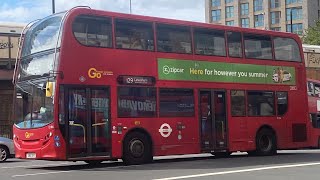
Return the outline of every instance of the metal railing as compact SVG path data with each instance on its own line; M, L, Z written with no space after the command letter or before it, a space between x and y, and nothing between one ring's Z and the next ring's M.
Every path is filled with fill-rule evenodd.
M0 125L0 137L4 137L12 139L13 135L12 129L12 125Z

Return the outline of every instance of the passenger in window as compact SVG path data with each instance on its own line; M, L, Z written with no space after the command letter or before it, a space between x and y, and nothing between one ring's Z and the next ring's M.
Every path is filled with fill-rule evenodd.
M172 40L172 52L182 53L186 53L186 52L185 48L181 45L181 41L176 37L173 37Z
M143 44L142 42L141 33L136 31L134 31L133 34L130 39L130 44L129 48L132 49L138 49L142 50L145 49Z
M273 104L273 99L269 98L268 97L267 101L261 103L260 106L260 115L263 116L270 116L274 115Z

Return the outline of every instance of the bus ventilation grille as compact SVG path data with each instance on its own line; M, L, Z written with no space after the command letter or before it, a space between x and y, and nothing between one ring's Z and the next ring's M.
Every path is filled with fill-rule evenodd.
M303 142L307 141L307 133L306 124L292 124L292 137L293 142Z

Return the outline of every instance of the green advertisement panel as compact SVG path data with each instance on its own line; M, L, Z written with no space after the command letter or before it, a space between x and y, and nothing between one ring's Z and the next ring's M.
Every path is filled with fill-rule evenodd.
M170 59L158 58L158 74L160 80L176 80L197 81L220 82L248 83L261 84L279 84L294 85L296 84L295 71L295 67L279 66L258 65L246 64L227 63L221 62L208 62L202 61L182 60Z

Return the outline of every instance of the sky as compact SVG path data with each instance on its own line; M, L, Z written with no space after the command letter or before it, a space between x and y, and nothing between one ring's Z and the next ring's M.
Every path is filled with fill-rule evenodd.
M204 0L131 0L132 4L132 13L135 14L168 18L192 21L205 22L205 17ZM52 0L0 0L0 22L23 23L27 23L36 19L40 19L49 15L52 13ZM105 10L110 11L126 13L130 13L130 0L55 0L55 6L56 12L64 11L76 6L89 6L93 9Z

